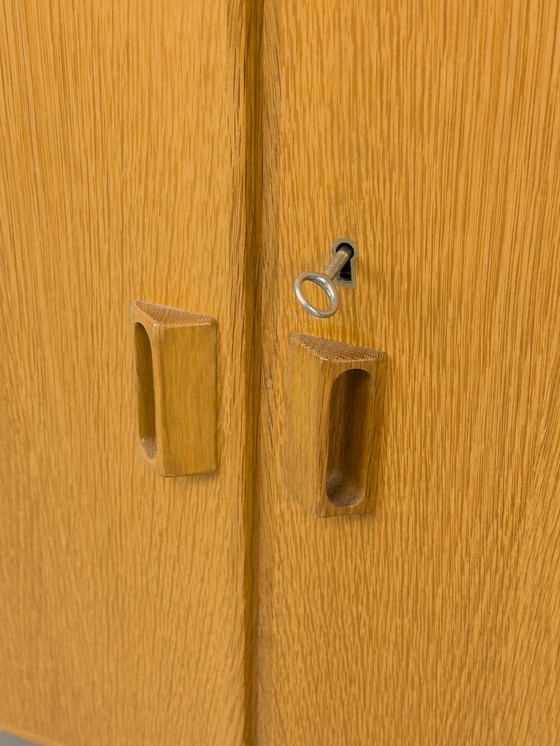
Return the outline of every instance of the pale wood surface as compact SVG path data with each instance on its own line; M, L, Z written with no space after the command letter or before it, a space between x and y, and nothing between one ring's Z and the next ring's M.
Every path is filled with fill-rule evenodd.
M338 0L325 7L266 0L264 79L257 72L259 7L246 2L34 3L4 1L0 26L0 305L3 321L0 600L0 724L66 746L164 743L239 744L251 728L251 662L243 643L252 636L253 546L258 546L259 640L255 670L259 680L256 741L267 746L395 744L556 744L560 738L559 629L560 286L559 247L559 34L556 3L505 0L496 4ZM301 509L284 489L281 444L285 430L287 353L291 333L303 332L388 351L389 362L376 512L323 521ZM133 447L133 412L127 305L134 297L188 309L219 319L219 447L221 466L217 475L165 481L136 459ZM334 237L348 234L361 247L357 291L341 290L341 309L326 323L307 317L293 296L292 281L300 271L321 268ZM253 543L254 416L259 404L253 369L263 349L259 460L259 538ZM263 276L258 276L260 158L258 92L265 94ZM262 292L263 330L256 290Z
M143 458L160 474L171 477L213 473L217 467L216 438L217 400L216 320L210 317L141 301L131 303L130 320L135 372L137 411L137 448Z
M259 651L258 743L268 746L437 746L553 746L560 742L560 245L560 34L557 2L516 0L493 3L339 0L321 5L267 0L264 19L265 175L263 318L270 320L263 336L263 398L260 422ZM388 369L376 512L322 521L301 508L284 489L282 464L276 455L285 430L287 358L290 335L297 331L387 351ZM313 319L298 305L291 286L297 273L323 267L333 239L344 234L357 241L360 251L357 290L340 290L340 311L328 322Z
M65 746L135 746L139 744L240 744L247 729L245 713L251 678L243 642L252 623L245 603L250 594L245 572L247 532L251 525L250 488L251 428L247 416L253 295L250 258L252 225L247 216L247 99L244 80L251 78L245 59L249 4L235 1L89 2L5 0L0 8L0 306L2 318L0 465L0 726ZM163 479L141 460L134 448L133 372L129 341L128 305L135 297L219 318L219 472L209 476Z
M287 423L283 455L287 490L307 509L319 516L326 517L371 511L374 507L378 472L378 459L385 381L386 357L383 352L307 335L295 334L290 341L290 357L287 374Z

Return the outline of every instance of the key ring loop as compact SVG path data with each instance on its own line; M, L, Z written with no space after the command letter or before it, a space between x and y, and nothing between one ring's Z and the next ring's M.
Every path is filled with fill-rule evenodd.
M338 294L334 285L330 279L324 274L312 272L304 272L297 277L294 284L295 292L298 299L302 306L310 313L319 318L329 318L337 311L339 303ZM324 311L313 306L306 298L303 292L302 286L305 281L309 281L319 286L328 296L330 303L329 308Z

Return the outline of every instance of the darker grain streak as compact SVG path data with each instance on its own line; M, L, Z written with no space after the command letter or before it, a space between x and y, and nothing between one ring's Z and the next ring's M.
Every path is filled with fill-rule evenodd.
M245 487L244 502L245 554L244 579L245 613L245 708L244 743L248 746L255 743L257 679L257 656L256 635L258 612L258 580L257 551L259 516L258 484L259 466L258 460L259 418L261 395L260 382L262 315L261 265L262 261L262 194L263 172L262 93L262 77L261 73L263 0L244 0L244 13L246 18L243 71L244 79L245 151L245 249L243 271L246 335L245 361L246 367L245 379L247 411L246 416L247 427L243 469Z

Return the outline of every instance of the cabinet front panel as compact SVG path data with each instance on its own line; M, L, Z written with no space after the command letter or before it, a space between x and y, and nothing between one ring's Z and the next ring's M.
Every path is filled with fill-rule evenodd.
M245 542L243 445L246 435L246 308L243 272L245 245L245 3L169 0L158 2L6 2L0 8L0 310L2 315L0 508L0 727L64 746L130 746L138 744L240 744L243 738L246 693L244 579ZM142 461L134 448L133 356L127 309L134 298L218 318L218 471L210 475L164 479Z
M259 648L258 742L270 746L462 744L554 746L560 739L558 643L560 632L560 219L560 33L557 3L516 0L485 3L337 1L324 5L266 0L264 48L265 146L263 398L260 423ZM286 491L280 449L284 447L288 341L297 332L382 350L389 356L374 513L321 519L306 510ZM340 291L340 310L328 320L313 319L297 302L292 285L297 274L324 268L333 240L346 236L358 244L357 289Z

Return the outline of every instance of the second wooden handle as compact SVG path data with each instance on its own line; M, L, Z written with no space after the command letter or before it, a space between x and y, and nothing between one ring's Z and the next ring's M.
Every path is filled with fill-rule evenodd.
M325 517L358 512L368 512L373 508L385 382L386 356L384 352L296 333L291 339L288 390L288 407L286 445L286 484L292 495L314 514Z

